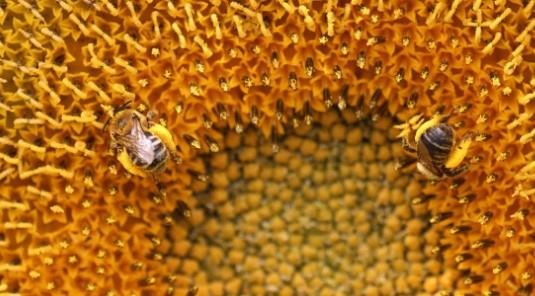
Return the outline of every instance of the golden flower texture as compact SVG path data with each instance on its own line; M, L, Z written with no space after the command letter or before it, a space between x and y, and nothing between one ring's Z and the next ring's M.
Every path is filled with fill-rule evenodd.
M533 295L535 241L533 205L535 164L533 155L535 79L533 0L501 1L246 1L0 0L0 211L0 295L295 295ZM468 156L469 169L462 177L427 183L415 170L394 171L395 164L403 155L393 126L416 115L431 116L438 110L449 115L458 138L471 131L476 135ZM101 130L115 107L129 101L142 111L152 110L174 135L181 162L171 162L160 178L163 187L157 189L153 179L128 175L110 151L108 132Z

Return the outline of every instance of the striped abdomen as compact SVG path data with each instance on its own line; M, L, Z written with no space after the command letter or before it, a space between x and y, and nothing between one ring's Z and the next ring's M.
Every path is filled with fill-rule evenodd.
M430 128L425 132L420 140L422 143L428 150L432 160L436 164L442 164L448 157L453 145L453 130L449 125L445 124L440 124Z
M440 168L448 158L453 145L453 130L448 124L440 124L426 130L420 139L417 150L418 161L433 173L439 176L443 175Z
M144 170L151 172L158 172L164 169L169 156L168 151L164 144L158 137L147 131L143 131L143 133L138 135L138 138L136 142L135 149L127 149L128 154L134 164Z

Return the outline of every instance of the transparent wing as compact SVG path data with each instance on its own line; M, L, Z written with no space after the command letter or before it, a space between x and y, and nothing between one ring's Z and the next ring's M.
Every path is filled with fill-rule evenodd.
M442 175L440 171L435 167L433 163L433 159L429 151L423 142L424 141L419 141L417 147L418 145L417 152L417 157L418 161L433 173L438 176Z
M146 137L144 132L141 128L139 122L135 122L132 130L129 135L119 137L118 142L122 144L127 150L130 156L134 158L134 162L138 165L145 165L151 163L154 159L154 155L153 146L151 140L147 137Z

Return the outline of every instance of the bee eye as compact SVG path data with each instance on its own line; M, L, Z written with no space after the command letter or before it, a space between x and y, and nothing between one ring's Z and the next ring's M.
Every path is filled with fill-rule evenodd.
M119 120L118 124L117 124L120 129L121 127L121 129L125 127L126 123L126 120L122 119L120 120Z

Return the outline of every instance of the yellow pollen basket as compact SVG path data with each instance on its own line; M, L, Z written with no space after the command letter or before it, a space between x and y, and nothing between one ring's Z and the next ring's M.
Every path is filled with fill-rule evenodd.
M172 136L168 129L163 126L159 124L155 124L149 128L149 131L161 139L164 144L171 153L174 153L176 149L176 146ZM145 178L148 174L134 164L126 151L127 150L123 150L117 157L118 160L127 171L131 174L139 176Z
M132 174L135 175L142 177L147 177L147 174L133 163L125 149L123 149L117 158L118 160L127 171Z
M150 129L148 130L161 139L164 144L171 153L174 153L176 150L176 145L173 139L172 135L167 128L162 125L158 124L155 124L149 128Z
M415 136L415 143L418 143L421 137L426 130L440 123L442 116L440 115L434 115L431 119L423 123L417 130Z
M472 142L472 138L470 137L465 137L459 144L455 149L451 151L448 159L444 164L446 168L451 169L459 166L465 157Z

